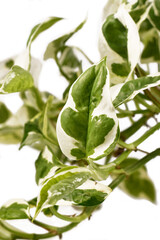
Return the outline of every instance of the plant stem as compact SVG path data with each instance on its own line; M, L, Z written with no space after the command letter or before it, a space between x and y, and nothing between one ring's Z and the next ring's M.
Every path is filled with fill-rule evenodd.
M94 211L96 207L86 207L82 213L80 215L76 216L72 217L74 216L71 216L63 215L57 212L55 208L52 208L52 211L55 216L63 220L71 222L77 222L77 223L82 221L90 216L93 211Z
M157 123L156 125L151 128L146 132L139 138L135 141L132 143L128 144L124 142L120 139L119 139L118 143L120 146L129 150L136 150L138 145L142 143L144 141L156 131L160 129L160 123Z
M141 117L138 121L137 121L129 127L123 131L121 133L121 139L126 140L138 131L141 127L145 125L148 119L154 115L152 114L149 115Z
M160 156L160 148L159 148L154 151L150 153L137 162L128 167L124 168L125 174L121 174L109 184L109 186L112 190L116 188L126 177L128 175L130 175L146 164L148 162L158 156Z

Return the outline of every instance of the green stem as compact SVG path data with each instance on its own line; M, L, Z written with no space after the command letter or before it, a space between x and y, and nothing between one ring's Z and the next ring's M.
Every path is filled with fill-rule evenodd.
M119 113L117 113L118 118L122 118L132 116L133 117L138 114L141 114L146 115L150 114L150 110L144 109L146 110L141 110L143 109L139 110L127 111L121 110L121 112Z
M149 110L154 113L159 113L159 108L158 110L157 106L153 105L150 105L147 103L146 102L140 95L137 95L135 98L135 99Z
M160 156L160 148L159 148L154 151L150 153L146 156L142 158L142 159L128 167L124 168L125 174L121 174L109 184L109 186L112 190L116 188L126 177L128 175L130 175L146 164L148 162L158 156Z
M143 91L145 92L145 93L149 98L159 109L160 111L160 103L158 99L155 97L157 96L155 96L147 89Z
M84 56L92 66L94 63L84 52L83 50L78 47L74 46L70 46L76 49L81 53L84 55Z
M154 115L152 114L145 116L142 117L128 128L121 132L121 139L126 140L138 131L141 127L145 125L148 119Z
M43 234L27 233L20 230L7 223L3 221L0 221L1 226L11 233L13 235L13 239L29 239L36 240L49 238L54 236L56 235L51 232Z
M156 131L160 129L160 123L157 123L156 125L151 128L146 132L139 138L135 141L132 143L128 144L124 142L120 139L118 142L118 143L120 146L129 150L136 150L137 146L139 145L144 141Z
M130 175L131 174L135 172L137 170L143 166L148 162L158 156L160 156L160 148L157 149L147 155L137 162L133 164L125 169L124 169L126 173Z
M33 220L32 223L38 226L43 228L48 231L52 233L52 236L60 235L61 234L67 231L68 231L73 228L79 224L79 222L75 222L74 224L74 222L67 225L63 227L57 227L43 223L39 221L35 220Z
M55 216L63 220L71 222L76 222L74 223L78 222L77 223L82 221L90 216L93 211L94 211L95 207L86 207L82 213L80 215L76 216L71 216L63 215L57 212L55 208L52 208L52 211Z
M118 165L126 159L132 151L133 150L126 150L126 151L122 153L119 157L118 157L112 162L115 163L117 165Z
M140 137L140 138L133 142L134 146L136 147L144 141L156 131L160 129L160 123L157 123L156 125L151 128Z

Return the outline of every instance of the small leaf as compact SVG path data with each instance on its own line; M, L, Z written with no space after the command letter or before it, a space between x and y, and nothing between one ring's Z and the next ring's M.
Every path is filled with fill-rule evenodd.
M13 200L8 202L0 208L0 218L1 220L5 220L22 219L26 219L30 218L29 211L29 206L27 202L23 200Z
M94 65L83 73L76 81L72 86L70 90L68 99L64 107L59 115L57 123L57 137L61 148L63 153L70 159L79 159L88 157L95 160L101 158L106 155L110 153L113 149L116 143L118 136L119 131L118 126L118 120L115 113L110 97L108 72L106 68L106 61L104 58L98 65Z
M148 76L139 78L132 80L129 81L123 84L118 84L112 87L111 88L111 94L113 102L114 107L118 107L120 105L124 102L134 98L139 92L148 88L160 85L160 74L158 73L154 75L156 76Z
M35 26L34 27L31 31L31 32L27 41L27 45L30 45L39 35L39 34L48 29L56 23L61 20L62 20L62 18L56 17L51 17L47 19L43 22L39 24L38 24Z
M7 93L20 92L32 87L33 85L33 79L30 73L27 71L18 66L13 66L12 68L5 77L1 81L0 85L1 85L0 89L0 93L2 94Z

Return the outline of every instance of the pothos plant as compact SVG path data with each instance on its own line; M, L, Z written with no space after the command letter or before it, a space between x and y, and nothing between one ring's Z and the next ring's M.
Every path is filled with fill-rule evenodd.
M104 8L102 28L100 29L99 46L100 58L97 63L92 62L80 48L68 45L68 40L84 27L86 20L71 32L61 36L49 43L44 54L44 60L52 58L56 63L62 76L68 81L68 86L64 92L63 99L58 99L49 92L41 92L36 85L37 80L41 67L41 63L31 55L31 47L34 40L43 32L64 19L57 17L51 17L33 28L28 39L26 49L21 54L1 62L0 67L0 93L5 95L19 91L23 104L16 114L12 114L4 103L0 101L0 142L4 144L20 144L20 149L26 145L39 151L39 156L35 162L36 174L35 179L40 188L39 195L30 200L18 199L9 201L0 208L0 239L10 240L15 239L43 239L57 236L61 237L63 233L75 227L82 221L90 216L100 206L116 187L118 187L134 198L144 198L152 202L156 201L156 194L154 184L147 174L146 163L160 155L160 148L146 152L137 147L160 128L160 123L156 122L154 126L150 127L139 137L134 141L128 144L128 139L147 123L150 118L154 118L160 111L160 75L159 71L160 53L160 0L140 0L132 2L117 0L109 0ZM43 234L27 233L12 226L7 220L25 219L47 231ZM54 216L65 221L65 225L61 227L52 226L36 219L40 212L49 217ZM66 215L59 211L60 205L70 205L76 213L71 215ZM119 118L129 118L130 124L127 128L120 132L119 123ZM129 156L136 151L142 151L145 155L140 160ZM82 55L89 62L90 66L87 70L83 71ZM157 72L150 75L150 63L157 63ZM105 180L110 176L110 185L105 184ZM138 120L134 120L135 115Z

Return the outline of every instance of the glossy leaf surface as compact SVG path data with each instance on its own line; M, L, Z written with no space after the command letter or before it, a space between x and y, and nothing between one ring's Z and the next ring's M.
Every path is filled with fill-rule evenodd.
M88 157L93 159L97 159L102 157L110 153L115 146L118 135L118 120L115 113L110 97L109 86L109 79L108 72L106 68L106 61L104 58L98 65L94 65L83 73L72 86L70 90L68 99L66 103L59 116L57 126L57 135L59 143L63 153L70 159L79 159Z

